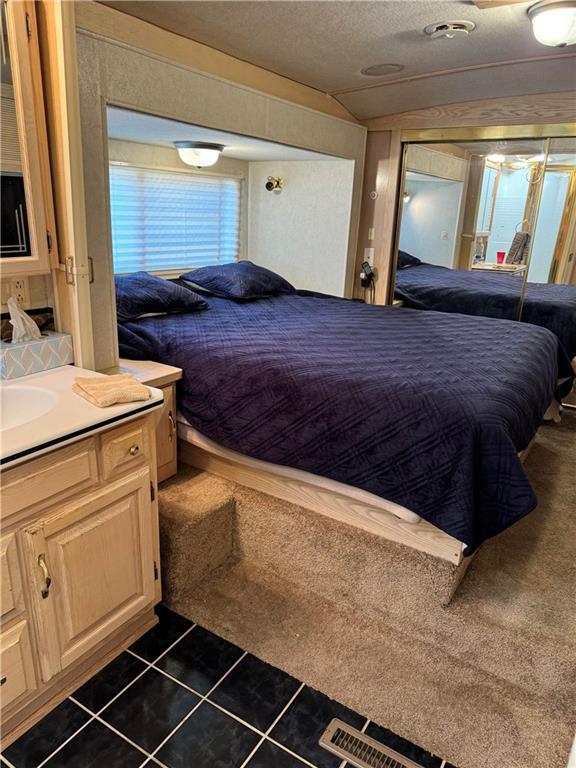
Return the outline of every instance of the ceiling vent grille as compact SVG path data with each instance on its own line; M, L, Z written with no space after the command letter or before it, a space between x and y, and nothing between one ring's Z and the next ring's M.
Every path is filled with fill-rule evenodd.
M466 37L474 30L476 26L473 22L464 20L465 21L450 21L431 24L424 29L424 33L434 39L450 39Z
M422 768L418 764L343 722L337 719L333 719L320 739L319 745L357 768Z

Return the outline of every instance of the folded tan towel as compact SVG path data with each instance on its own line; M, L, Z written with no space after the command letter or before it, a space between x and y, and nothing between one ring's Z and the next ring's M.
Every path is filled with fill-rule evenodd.
M72 390L79 395L98 407L106 407L120 403L125 403L149 399L150 395L149 389L128 373L99 377L76 377Z

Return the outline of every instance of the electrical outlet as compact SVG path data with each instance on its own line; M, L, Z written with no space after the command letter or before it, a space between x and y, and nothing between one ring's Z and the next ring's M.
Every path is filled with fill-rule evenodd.
M23 277L11 280L11 290L10 295L14 297L17 303L20 307L25 308L29 306L29 298L28 279Z

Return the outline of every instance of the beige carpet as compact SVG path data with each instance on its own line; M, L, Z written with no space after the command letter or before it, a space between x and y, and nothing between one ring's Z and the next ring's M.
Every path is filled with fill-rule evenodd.
M451 604L445 609L436 597L446 578L444 566L433 559L293 506L202 473L185 472L163 486L160 494L165 598L170 606L336 699L463 768L565 768L576 721L576 414L568 413L562 424L542 428L525 466L540 500L537 511L481 548Z

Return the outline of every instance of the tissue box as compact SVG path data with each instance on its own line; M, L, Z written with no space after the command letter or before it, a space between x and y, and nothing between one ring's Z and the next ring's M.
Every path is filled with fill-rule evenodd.
M0 379L12 379L36 373L53 368L73 363L73 347L71 334L52 332L44 332L41 339L16 343L0 342Z

